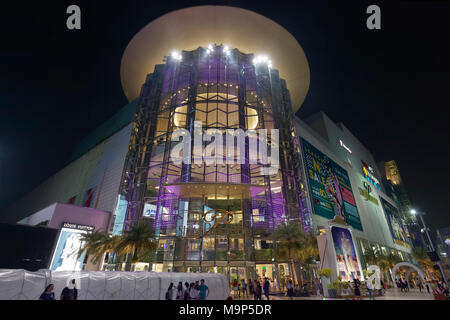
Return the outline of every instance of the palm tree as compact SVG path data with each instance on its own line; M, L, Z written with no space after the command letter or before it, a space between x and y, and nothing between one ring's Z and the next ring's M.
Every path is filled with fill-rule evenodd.
M144 220L139 221L132 226L130 230L124 231L124 232L120 240L116 246L114 251L120 255L125 255L126 261L125 270L130 271L132 262L136 262L145 256L149 256L149 253L153 252L156 248L156 244L153 240L155 236L153 228L151 224L148 220L144 219ZM131 254L131 259L129 258Z
M105 253L113 251L118 239L116 235L112 237L103 231L101 230L97 230L90 233L83 234L81 237L81 240L84 244L80 249L78 253L78 258L83 254L84 250L88 256L91 256L91 260L93 263L97 263L103 258Z
M384 259L383 258L382 259L383 255L378 255L377 258L378 260L376 264L379 266L382 272L381 271L382 280L385 281L390 278L392 278L390 275L390 266L388 262ZM387 278L386 276L387 274Z
M366 263L367 266L366 267L370 265L377 265L379 262L379 255L377 251L378 250L376 250L369 246L369 247L364 250L363 258Z
M309 264L313 263L319 255L319 251L317 242L317 238L315 234L311 232L303 233L303 240L302 244L300 248L293 253L295 258L303 268L307 269ZM303 279L303 274L304 273L300 272L300 278L302 287L304 282ZM311 281L312 283L312 278Z
M365 249L363 256L364 260L366 264L366 268L371 265L375 265L379 267L381 271L381 277L384 282L386 278L386 273L389 273L392 263L397 263L399 258L394 255L389 257L384 254L380 251L374 248L369 246L369 247Z
M275 231L273 235L274 239L279 242L276 248L276 256L279 258L285 258L289 259L289 266L290 274L293 275L295 284L299 284L295 270L295 260L298 256L299 251L305 244L305 236L302 225L298 221L280 225Z
M435 272L433 268L434 264L429 258L428 255L425 250L421 247L415 247L412 252L413 257L416 261L425 271L428 278L431 279L430 274Z
M390 252L389 254L385 255L386 254L381 254L379 255L380 267L382 267L384 272L385 270L390 272L393 283L395 283L395 275L392 274L392 268L398 263L402 261L402 259L398 256Z

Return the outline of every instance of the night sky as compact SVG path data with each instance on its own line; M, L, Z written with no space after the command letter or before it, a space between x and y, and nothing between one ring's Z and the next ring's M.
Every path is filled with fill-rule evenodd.
M127 103L121 87L119 68L122 54L128 43L139 30L157 17L174 10L195 5L214 4L237 6L260 13L282 25L299 41L308 59L311 73L311 83L307 97L298 114L302 118L322 110L336 122L342 122L373 154L377 161L396 159L411 200L418 209L427 212L426 221L434 228L450 226L450 213L448 208L450 172L447 167L450 163L449 138L450 73L450 2L431 2L403 1L393 2L307 1L163 1L73 1L35 1L28 4L19 1L2 4L0 36L0 89L0 210L34 187L67 164L73 148L84 137ZM82 13L82 28L79 32L66 29L66 7L72 4L80 5ZM366 9L369 4L379 4L382 14L382 29L373 31L366 29Z

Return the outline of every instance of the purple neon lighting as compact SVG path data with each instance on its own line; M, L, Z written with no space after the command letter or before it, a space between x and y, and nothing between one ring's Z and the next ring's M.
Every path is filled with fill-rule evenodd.
M244 99L249 99L249 104L257 103L250 93L257 93L260 98L266 91L264 111L264 120L259 123L264 128L269 129L277 127L274 112L280 108L278 98L269 91L261 77L256 75L254 65L243 60L228 62L225 68L224 59L216 54L202 55L195 66L197 70L196 75L196 83L192 83L190 71L192 67L185 63L168 65L164 70L161 89L162 96L164 100L161 106L171 110L182 103L188 98L193 99L199 99L188 93L226 93ZM147 178L151 179L150 172L154 174L152 179L156 179L155 172L161 173L156 205L155 227L163 234L177 225L178 206L180 201L176 184L180 183L201 182L219 183L266 184L268 180L260 174L261 165L249 165L248 150L245 155L245 164L240 165L240 172L228 171L229 167L213 166L206 169L203 165L199 168L192 165L177 166L170 162L166 154L168 147L163 152L162 160L158 159L158 163L150 161L151 167ZM297 179L286 174L280 175L280 181L270 181L266 191L256 187L250 187L251 199L248 206L243 206L242 211L250 210L249 214L253 217L252 210L257 208L262 221L253 221L253 227L268 229L274 229L287 215L287 206L286 201L281 190L284 185L295 185ZM300 211L298 214L306 226L310 214L303 204L304 197L299 191L298 198ZM208 111L213 111L220 99L216 96L208 101ZM128 211L127 221L131 221L136 218L136 207ZM220 124L220 119L214 119L214 125L203 126L205 130L209 127L225 126L227 122ZM195 116L186 115L186 121L192 132L193 128L192 122ZM287 143L294 146L294 150L299 150L297 139L293 139ZM131 196L131 201L140 201L139 194ZM231 112L227 113L220 111L216 112L230 118ZM227 103L237 105L237 99ZM235 125L245 130L245 124ZM129 189L133 194L133 186L129 185ZM150 84L151 75L147 79ZM242 100L238 106L242 108ZM152 100L150 96L143 97ZM237 93L243 93L243 97Z

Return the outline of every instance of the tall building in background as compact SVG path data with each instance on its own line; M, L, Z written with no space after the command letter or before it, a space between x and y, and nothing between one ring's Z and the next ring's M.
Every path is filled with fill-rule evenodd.
M404 184L403 180L402 180L398 166L395 160L384 162L380 162L378 165L383 177L383 181L386 188L390 190L398 204L400 213L404 222L405 222L407 228L407 232L414 246L426 248L424 238L421 229L422 229L416 216L411 214L412 205Z
M404 218L407 219L411 216L410 212L411 208L411 202L407 193L401 177L399 169L395 160L392 160L384 163L384 168L385 176L386 180L390 181L393 185L399 206L400 211Z

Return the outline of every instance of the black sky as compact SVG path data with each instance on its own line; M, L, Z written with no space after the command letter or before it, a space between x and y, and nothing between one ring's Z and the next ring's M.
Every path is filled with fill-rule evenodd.
M2 4L0 36L0 209L15 200L66 164L76 143L127 103L121 87L119 71L121 56L131 38L143 27L159 16L174 10L195 5L214 4L238 6L265 15L280 24L293 34L305 51L311 69L311 83L308 95L298 114L302 118L321 110L325 112L336 122L341 121L374 154L376 161L396 159L413 204L427 213L427 221L434 227L450 226L450 213L448 208L450 172L449 130L450 82L450 2L428 2L338 1L189 1L73 1L39 1ZM82 12L82 31L69 31L66 27L66 8L71 4L80 5ZM369 4L378 4L382 11L382 30L371 31L366 28L366 9Z

